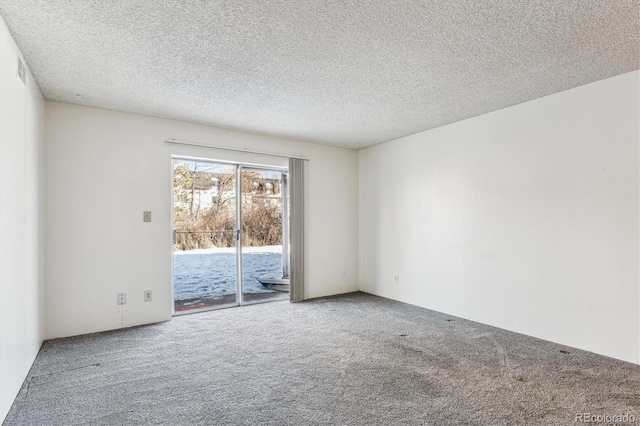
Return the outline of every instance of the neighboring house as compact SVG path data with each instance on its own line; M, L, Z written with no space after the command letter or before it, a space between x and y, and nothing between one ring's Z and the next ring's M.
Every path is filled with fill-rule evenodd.
M194 177L186 179L179 175L175 175L175 207L184 211L190 211L196 216L202 211L213 207L223 201L231 200L235 195L235 191L230 183L228 174L202 171L196 171ZM260 200L268 200L272 203L280 203L282 195L280 179L251 176L248 180L246 176L242 194L243 207L247 208ZM180 185L182 180L186 181L184 185ZM225 203L231 207L234 203Z

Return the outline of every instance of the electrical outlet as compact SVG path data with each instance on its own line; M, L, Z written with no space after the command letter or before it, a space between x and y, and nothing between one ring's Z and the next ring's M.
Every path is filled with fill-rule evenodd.
M151 222L151 211L143 211L143 222Z
M119 293L117 299L117 304L120 305L126 304L126 293Z
M145 291L144 292L144 300L145 302L149 302L152 301L152 290L147 290Z
M394 280L395 284L399 284L399 275L395 275L394 278Z

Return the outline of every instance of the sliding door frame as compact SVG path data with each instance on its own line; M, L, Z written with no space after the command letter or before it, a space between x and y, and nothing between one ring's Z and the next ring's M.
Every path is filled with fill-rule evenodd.
M173 160L181 160L214 164L223 164L235 167L236 217L235 229L236 239L236 304L227 304L211 309L202 309L204 311L255 304L260 302L245 303L243 295L242 244L243 239L242 230L242 170L245 168L249 170L260 170L280 172L287 183L289 171L288 167L232 161L180 155L171 155L171 217L172 235L171 254L172 258L171 269L172 317L176 315L175 308L175 275L174 271L175 219L174 191L175 183L175 177L173 167ZM289 255L288 245L290 237L288 234L289 226L288 222L289 216L285 208L288 208L288 202L284 196L288 197L288 193L283 191L282 217L283 223L283 274L290 266L290 260L284 258L285 254ZM197 309L194 313L201 311ZM285 191L287 187L285 182Z

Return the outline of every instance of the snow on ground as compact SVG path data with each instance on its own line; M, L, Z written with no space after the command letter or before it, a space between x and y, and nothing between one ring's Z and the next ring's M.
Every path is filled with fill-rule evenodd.
M200 249L174 252L174 297L175 301L207 297L217 297L236 293L236 248L218 248ZM261 293L271 293L275 291L266 288L257 281L257 277L282 278L282 246L264 246L262 247L249 247L243 248L242 255L243 277L243 292L252 294Z

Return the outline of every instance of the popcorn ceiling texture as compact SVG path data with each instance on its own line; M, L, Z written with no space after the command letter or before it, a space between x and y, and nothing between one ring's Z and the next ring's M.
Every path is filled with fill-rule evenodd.
M0 0L0 11L47 99L151 115L353 148L362 147L398 138L640 68L639 0L591 0L393 1L235 0L190 2L180 1Z

